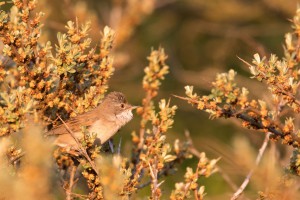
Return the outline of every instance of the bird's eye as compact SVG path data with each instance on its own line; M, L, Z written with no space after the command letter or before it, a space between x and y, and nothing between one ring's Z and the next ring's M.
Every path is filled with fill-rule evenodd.
M125 104L123 102L121 105L121 108L124 108L125 106Z

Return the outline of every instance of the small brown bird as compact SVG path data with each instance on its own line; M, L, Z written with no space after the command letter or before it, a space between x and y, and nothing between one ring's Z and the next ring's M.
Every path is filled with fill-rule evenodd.
M77 143L69 132L66 126L67 125L77 139L83 138L82 127L86 127L90 133L96 133L98 138L101 144L105 143L108 140L123 126L130 121L133 117L132 110L138 106L133 106L127 103L125 96L119 92L111 92L105 97L103 101L99 106L94 109L90 111L72 118L66 122L66 125L63 124L59 125L48 132L47 135L58 135L54 143L61 147L67 147L73 149L77 147Z

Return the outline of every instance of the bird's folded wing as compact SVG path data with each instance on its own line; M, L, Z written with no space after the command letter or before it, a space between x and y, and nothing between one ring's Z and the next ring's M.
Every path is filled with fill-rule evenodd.
M90 112L86 112L88 113L85 113L70 119L65 122L66 123L55 127L46 133L47 136L56 135L69 134L69 130L70 130L75 133L78 132L80 132L82 127L88 127L92 125L97 119L97 116L94 115Z

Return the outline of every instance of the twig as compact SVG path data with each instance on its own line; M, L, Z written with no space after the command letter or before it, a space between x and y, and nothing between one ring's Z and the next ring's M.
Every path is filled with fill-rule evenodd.
M60 116L57 114L58 117L62 122L66 128L77 144L79 152L86 158L97 175L99 175L98 170L97 170L95 165L94 163L89 156L86 151L86 149L84 149L82 145L79 141L75 136L75 135L72 131Z
M262 158L264 152L267 146L269 139L270 134L269 131L266 135L263 143L259 150L259 152L256 158L255 163L255 167L250 171L241 185L237 191L235 192L231 198L231 200L235 200L238 199L238 198L244 190L248 184L253 173L256 168L260 162Z
M176 172L174 171L170 171L170 168L172 167L169 167L165 168L161 171L158 173L157 178L159 179L164 176L167 176L164 174L168 172L168 174L173 174ZM152 180L153 179L151 179L135 187L138 189L141 189L145 187L146 187L151 184Z
M184 191L183 198L186 198L187 194L189 190L189 188L191 184L191 182L190 182L186 184L184 188Z
M150 108L152 99L154 97L151 94L152 90L148 91L147 90L145 98L143 100L142 104L143 112L141 116L142 116L142 119L140 124L140 128L139 135L140 141L138 145L138 149L142 149L142 148L144 144L145 127L148 121L150 120L147 113L149 108Z
M147 91L146 96L143 101L142 105L143 109L142 118L140 125L139 136L139 142L137 145L137 150L132 157L132 163L134 163L134 168L133 166L131 180L137 175L139 176L139 182L143 177L143 169L141 170L137 170L137 166L139 165L140 159L140 155L143 150L144 141L145 133L145 128L146 124L149 120L147 116L147 108L151 107L150 106L151 100L152 99L151 95L148 90L148 93Z
M70 175L69 186L66 191L66 200L72 200L72 188L74 184L74 178L77 168L74 164L71 169Z
M201 162L201 159L199 159L197 167L195 174L197 174L197 179L199 179L199 167L198 167ZM196 190L194 190L194 194L195 200L200 200L198 195L198 191Z
M231 179L228 174L223 171L222 168L221 169L218 165L217 169L220 174L227 184L231 187L233 191L235 191L239 188L238 187Z
M157 168L156 169L157 165L157 161L155 158L155 162L152 164L154 164L154 168L149 164L151 163L148 163L151 177L152 187L153 187L152 190L152 197L154 200L158 200L158 196L157 191L159 187L158 183L158 179Z
M71 193L72 196L85 200L86 200L90 197L87 195L78 194L74 193Z

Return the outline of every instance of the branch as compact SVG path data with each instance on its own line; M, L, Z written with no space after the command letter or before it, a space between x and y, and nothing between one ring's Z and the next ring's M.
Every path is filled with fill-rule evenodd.
M274 128L276 127L269 126L265 127L261 122L257 121L250 117L244 114L236 114L238 115L232 114L232 116L236 116L234 117L241 119L250 123L252 125L250 126L257 127L259 129L266 129L270 132L276 135L281 137L282 139L284 136L284 134L280 131L276 129Z
M57 115L58 117L64 125L77 144L79 152L86 158L97 175L99 175L98 170L97 170L95 165L94 163L89 156L86 150L75 136L75 135L65 122L59 115Z
M222 112L227 118L234 117L250 123L251 126L256 128L259 129L267 129L267 130L275 135L280 136L281 139L283 139L285 135L282 131L277 129L274 127L276 123L272 119L268 118L268 120L270 120L274 126L264 126L261 122L254 119L245 114L240 112L241 111L234 112L231 110L227 110L223 109L218 106L216 110L221 110ZM193 104L198 104L199 102L199 100L188 98L190 97L183 97L175 95L172 95L175 97L182 100L189 102ZM297 138L296 138L292 136L296 133L290 135L294 138L292 139L295 141L300 142ZM247 109L242 110L245 111L243 110L247 111ZM251 111L253 111L252 108Z
M249 172L244 181L239 188L233 195L231 199L232 200L236 200L242 193L248 184L253 173L256 168L260 162L267 146L269 139L270 133L267 133L266 135L263 143L259 150L259 152L256 159L255 163L255 167Z
M74 184L74 178L77 168L77 167L73 165L71 170L70 175L69 185L67 189L66 190L66 200L72 200L72 188Z

